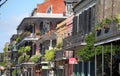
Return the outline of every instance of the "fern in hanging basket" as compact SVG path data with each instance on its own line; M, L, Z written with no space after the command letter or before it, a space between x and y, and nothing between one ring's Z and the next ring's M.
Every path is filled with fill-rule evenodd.
M100 31L102 29L103 23L101 23L103 22L99 23L95 26L95 30L98 31Z
M44 56L46 61L50 61L54 60L55 53L55 49L54 48L50 50L46 50L45 53L45 55Z
M113 20L107 18L102 21L102 22L104 26L105 30L106 29L110 28L110 24L112 21Z
M36 54L38 55L33 55L30 59L30 61L34 62L38 62L40 58L42 55L40 54Z

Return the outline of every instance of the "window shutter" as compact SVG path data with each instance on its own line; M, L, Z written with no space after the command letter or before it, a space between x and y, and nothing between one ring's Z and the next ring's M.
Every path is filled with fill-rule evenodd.
M77 16L75 16L73 20L73 31L72 35L76 35L77 33Z

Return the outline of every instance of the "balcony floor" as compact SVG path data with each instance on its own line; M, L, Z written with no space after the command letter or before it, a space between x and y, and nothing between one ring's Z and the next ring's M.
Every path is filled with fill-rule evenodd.
M116 36L114 37L113 37L99 41L94 44L94 46L96 46L108 43L115 41L116 41L120 40L120 36Z

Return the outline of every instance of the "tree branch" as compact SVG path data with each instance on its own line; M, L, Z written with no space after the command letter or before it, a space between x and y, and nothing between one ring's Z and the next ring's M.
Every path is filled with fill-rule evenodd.
M2 0L0 0L0 7L8 1L9 0L5 0L3 3Z

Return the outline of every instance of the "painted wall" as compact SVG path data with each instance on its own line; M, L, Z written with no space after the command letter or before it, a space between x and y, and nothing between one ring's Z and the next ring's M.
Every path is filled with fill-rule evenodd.
M96 12L97 21L100 22L102 21L103 17L106 18L111 18L113 12L113 16L114 16L120 13L120 8L119 10L120 5L118 4L120 4L120 0L98 0L97 2L97 6L96 10L97 14Z
M72 16L67 19L66 20L66 31L67 33L66 37L73 35L72 34L73 22L74 15Z

